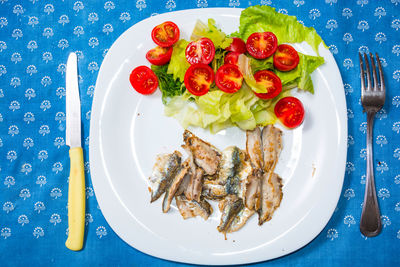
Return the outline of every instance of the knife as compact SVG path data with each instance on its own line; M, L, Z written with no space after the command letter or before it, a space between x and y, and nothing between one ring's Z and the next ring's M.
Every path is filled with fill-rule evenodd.
M68 237L65 244L70 250L77 251L82 249L83 245L85 218L85 182L83 156L83 151L81 145L81 115L80 100L78 82L77 55L74 53L70 53L67 63L66 78L66 143L70 148L69 152L70 162L69 190L68 195L68 226L69 228Z

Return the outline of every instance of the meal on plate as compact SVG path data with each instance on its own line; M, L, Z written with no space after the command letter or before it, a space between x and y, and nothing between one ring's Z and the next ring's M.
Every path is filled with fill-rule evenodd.
M288 128L295 128L304 121L304 109L300 100L290 95L295 88L300 91L314 92L311 74L317 67L324 63L324 59L318 55L318 47L323 41L313 28L303 26L295 17L277 13L274 8L266 6L253 6L241 11L239 30L228 35L220 30L213 19L209 19L207 24L197 21L189 40L180 38L180 29L174 22L168 21L154 27L151 36L157 46L147 52L146 57L151 64L151 68L144 66L135 67L130 76L130 81L134 89L141 94L152 94L158 87L162 93L162 101L165 106L165 115L176 118L185 129L190 126L206 128L214 133L229 127L238 127L244 130L251 130L258 126L265 126L279 121ZM314 50L318 56L305 55L296 50L290 43L300 43L306 41Z
M271 219L274 212L280 205L282 197L282 180L274 171L282 146L282 131L272 125L268 125L261 130L257 127L253 130L247 130L246 152L235 146L226 147L222 152L212 145L199 138L186 129L183 135L184 146L182 145L188 156L186 160L182 161L182 154L178 151L168 154L158 155L151 175L149 179L150 183L151 202L156 201L164 194L161 210L165 213L169 211L171 203L175 197L176 206L184 219L199 216L207 220L213 211L212 207L208 201L218 201L218 206L221 213L220 223L217 229L224 234L234 232L240 229L253 214L257 212L259 225Z
M180 29L174 22L168 21L154 27L151 33L151 37L157 46L146 53L147 60L151 63L151 67L139 66L130 73L130 82L134 89L143 95L152 94L158 87L161 91L165 114L178 120L185 130L190 126L204 128L214 133L229 127L238 127L246 132L246 151L234 146L220 150L186 130L183 135L184 144L182 147L189 156L183 161L181 152L177 151L170 154L158 155L150 179L151 202L155 201L164 194L162 209L164 213L168 212L174 198L178 209L184 219L199 216L207 220L213 210L210 201L218 201L218 207L221 213L220 225L216 229L225 234L239 230L254 213L258 213L259 226L271 219L282 198L282 179L274 172L282 146L282 131L272 125L278 121L290 130L302 124L305 116L302 102L291 94L294 89L314 93L311 73L325 62L319 55L318 48L323 41L313 28L303 26L295 17L277 13L274 8L266 6L254 6L241 11L239 30L228 35L223 32L211 17L206 24L198 19L189 40L180 38ZM306 42L314 49L315 56L300 53L290 44Z

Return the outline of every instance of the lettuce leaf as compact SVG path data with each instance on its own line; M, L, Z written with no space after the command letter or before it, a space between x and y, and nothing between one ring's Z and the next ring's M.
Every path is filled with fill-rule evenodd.
M250 34L257 32L263 32L267 31L272 32L276 35L279 43L299 43L306 41L318 55L318 47L321 43L326 47L327 47L320 36L316 32L314 28L304 26L298 22L296 17L286 15L276 12L274 8L267 6L262 6L258 5L247 8L241 12L239 30L231 35L234 36L239 37L246 41Z
M183 39L182 39L173 45L173 51L172 53L170 62L168 66L167 72L168 74L172 74L174 80L179 79L182 83L184 80L184 78L186 70L190 67L190 65L187 61L185 55L186 46L187 46L189 42Z
M182 127L186 128L190 126L201 127L210 130L211 133L215 133L221 130L229 127L236 126L244 130L254 129L258 125L274 124L277 120L274 114L273 107L275 102L291 93L287 91L282 93L278 97L271 100L262 100L255 96L252 91L245 83L240 90L233 94L226 93L214 88L208 94L201 96L193 96L187 91L181 95L174 97L170 102L166 104L164 112L166 116L173 117L179 121ZM191 97L195 101L188 101Z
M314 94L313 84L311 78L311 73L317 68L324 63L324 57L305 55L301 53L298 53L300 58L298 66L294 70L286 72L282 72L277 70L275 72L281 80L283 85L292 84L296 84L298 88L309 92Z
M191 41L195 41L199 39L204 37L209 38L213 42L216 49L219 48L225 49L227 47L231 44L232 40L231 38L227 38L226 34L223 32L217 27L214 19L208 19L208 25L204 24L202 21L198 20L197 21L194 28L190 38Z

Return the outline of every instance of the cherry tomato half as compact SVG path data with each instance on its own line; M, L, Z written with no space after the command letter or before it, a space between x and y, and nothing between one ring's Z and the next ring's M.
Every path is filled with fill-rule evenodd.
M254 74L254 77L257 83L262 85L266 88L268 92L266 93L255 93L256 96L262 99L271 99L277 96L281 92L282 88L282 84L280 78L275 74L271 71L267 70L260 70Z
M154 27L152 31L151 36L154 42L158 45L162 47L167 47L171 46L178 41L180 36L180 32L178 26L174 23L170 21L167 21L163 23Z
M299 62L299 56L297 52L292 46L286 44L282 44L278 46L273 58L273 63L276 69L280 70L281 71L289 71L297 67L297 66Z
M248 38L246 43L246 47L249 54L255 58L260 59L264 59L270 56L276 51L277 47L277 38L274 33L270 32L258 32L251 34Z
M246 52L246 46L245 42L241 39L237 37L233 37L232 39L233 39L232 43L226 48L225 49L225 50L233 52L237 52L237 53L241 54Z
M209 91L210 87L214 80L214 73L211 67L206 64L198 63L190 66L186 71L184 79L184 83L188 91L192 94L198 96L204 95Z
M190 64L194 64L199 63L208 64L213 60L215 53L215 47L212 41L208 38L200 38L200 39L196 41L191 41L186 48L185 55L187 60Z
M286 127L290 128L294 128L299 126L303 122L304 118L304 113L305 113L303 105L300 100L294 97L284 97L277 102L274 109L274 112L277 117Z
M237 65L238 63L238 58L240 54L236 52L231 52L227 53L224 59L224 64L232 64Z
M133 87L137 92L145 95L150 94L151 94L156 90L158 86L158 82L157 77L153 71L149 68L146 66L140 66L138 67L137 67L131 72L130 77L130 82Z
M243 80L243 76L239 69L237 65L229 64L224 64L217 70L215 78L215 82L218 88L223 91L227 93L235 93L241 88Z
M172 47L166 47L168 48L158 46L150 50L146 53L146 58L151 64L156 65L163 65L170 61L173 49Z

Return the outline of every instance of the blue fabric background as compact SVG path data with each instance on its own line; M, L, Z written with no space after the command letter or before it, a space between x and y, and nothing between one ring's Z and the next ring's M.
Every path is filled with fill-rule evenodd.
M56 264L62 266L86 265L90 263L97 265L117 266L126 264L135 265L171 266L176 264L145 255L124 243L110 228L99 209L91 183L88 158L88 144L90 113L97 73L107 50L122 32L134 24L152 15L170 11L202 7L237 7L244 8L250 5L265 4L276 7L279 12L295 15L307 26L314 26L333 53L342 74L348 107L349 144L346 171L342 194L335 213L323 231L306 247L290 255L259 265L310 266L320 264L324 266L363 265L399 265L400 239L400 63L400 0L293 0L288 1L268 0L255 1L223 0L212 1L202 0L172 0L102 1L0 0L0 229L0 265L7 266ZM87 178L86 242L84 250L72 253L65 246L67 223L67 179L69 171L68 148L65 144L65 66L69 51L79 51L79 64L86 174ZM358 228L364 191L365 177L365 144L366 118L360 105L358 51L379 53L382 59L388 91L385 107L378 113L375 128L375 158L376 182L382 216L383 232L376 238L367 238L361 235Z

